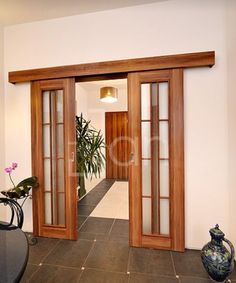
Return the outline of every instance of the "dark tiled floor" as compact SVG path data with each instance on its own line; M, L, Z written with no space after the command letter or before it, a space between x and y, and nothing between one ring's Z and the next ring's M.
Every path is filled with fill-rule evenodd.
M87 215L78 215L79 233L79 239L76 241L58 240L46 238L38 238L38 244L34 246L30 246L30 254L27 269L20 283L40 283L54 282L57 283L72 283L76 282L83 283L209 283L214 281L209 280L201 263L200 255L200 251L188 250L184 253L173 252L150 249L129 247L128 242L128 221L124 220L89 217L88 218L90 207L95 207L95 200L92 200L92 191L96 197L96 201L107 192L113 183L111 180L104 180L89 193L89 197L87 201L85 197L82 201L82 206L89 208L83 208L82 211L87 211ZM231 276L232 282L236 282L236 270Z

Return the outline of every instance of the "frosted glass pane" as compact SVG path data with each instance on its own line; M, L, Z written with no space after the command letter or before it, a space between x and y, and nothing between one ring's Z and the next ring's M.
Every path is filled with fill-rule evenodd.
M44 162L44 190L46 191L50 191L51 189L51 176L50 159L45 159Z
M45 193L45 203L44 201L45 207L45 224L52 224L51 219L52 214L51 209L51 194L49 193Z
M64 192L64 161L63 159L59 159L58 162L58 170L57 174L58 178L58 182L57 184L59 193L60 192Z
M43 123L50 123L50 117L49 104L50 106L49 99L49 91L44 91L43 94Z
M142 218L143 226L143 234L151 234L151 199L149 198L143 198L142 201L142 212L143 220Z
M166 82L162 82L164 83L159 83L159 119L168 119L168 83Z
M149 160L142 160L142 195L145 196L151 196L151 161Z
M169 156L169 150L168 127L168 122L162 121L160 122L159 123L159 130L160 148L160 158L168 158Z
M63 123L63 90L59 90L56 92L57 96L57 122L59 123Z
M150 84L141 84L141 120L150 120Z
M65 197L64 193L60 193L59 195L58 193L58 206L59 204L58 211L58 225L65 225Z
M163 235L169 235L169 200L165 199L161 199L160 202L160 234Z
M163 197L169 197L169 161L167 160L160 160L160 196Z
M141 123L142 131L142 157L145 158L149 158L151 157L150 148L150 122L143 122Z
M63 157L64 155L64 126L62 124L58 124L60 125L57 125L57 156L59 157Z
M43 128L43 143L44 153L44 157L50 157L50 126L48 125L44 125Z

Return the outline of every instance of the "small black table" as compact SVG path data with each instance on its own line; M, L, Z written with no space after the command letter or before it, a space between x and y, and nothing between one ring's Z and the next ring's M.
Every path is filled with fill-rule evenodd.
M18 228L13 230L0 230L0 283L12 283L19 282L25 270L27 264L28 258L28 242L26 237L24 233L21 229Z

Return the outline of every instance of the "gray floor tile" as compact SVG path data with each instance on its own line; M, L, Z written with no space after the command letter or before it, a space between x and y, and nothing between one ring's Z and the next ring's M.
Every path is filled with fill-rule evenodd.
M90 217L89 216L87 220L81 228L80 231L82 232L98 234L108 234L114 221L113 219L107 218Z
M189 276L204 278L208 278L207 272L205 270L201 261L200 252L201 251L193 250L185 250L185 252L183 253L176 252L172 252L175 268L178 275Z
M95 192L107 192L114 183L116 181L112 179L104 179L92 190Z
M180 276L180 279L181 283L211 283L215 282L209 279L205 279L196 277L188 277Z
M127 244L115 242L106 241L102 242L103 241L97 241L87 259L85 266L89 268L94 268L112 271L122 272L126 272L127 270L129 252L129 248Z
M28 282L29 279L32 275L34 273L39 269L39 266L37 265L33 265L28 263L25 271L23 276L20 281L20 283L24 283Z
M49 255L45 260L44 262L46 263L68 267L81 267L89 253L93 245L93 241L82 240L80 239L76 241L63 240L59 243L55 250L51 253Z
M129 283L178 283L179 281L174 277L165 277L152 275L144 274L131 273L130 275L130 279Z
M128 220L124 220L116 219L113 225L112 224L112 229L110 233L110 239L114 240L123 241L127 242L128 244L129 234L129 222Z
M96 239L96 234L83 232L79 231L78 234L78 239L81 239L93 241Z
M36 245L30 246L29 247L29 258L28 262L33 264L37 264L41 263L43 259L47 256L49 252L53 250L53 249L60 240L57 239L47 238L38 237L37 239L38 241Z
M236 282L236 262L234 262L234 269L232 273L229 278L234 282Z
M81 270L79 270L68 268L53 266L42 265L39 269L34 275L29 282L34 283L66 283L66 282L70 283L74 283L78 282L81 274Z
M82 274L81 278L79 282L82 283L124 283L128 282L128 275L124 273L125 274L119 273L109 272L91 269L85 269Z
M96 206L86 205L82 205L78 204L78 215L81 216L89 216Z
M84 222L85 222L88 217L86 216L78 216L77 221L78 219L78 227L79 229Z
M79 201L79 205L97 205L101 200L104 197L105 193L106 192L93 192L93 190L87 194L83 199Z
M169 251L165 251L157 250L142 248L131 248L130 255L129 270L131 273L133 272L151 274L169 276L174 276L174 270L173 265L171 259L171 255Z

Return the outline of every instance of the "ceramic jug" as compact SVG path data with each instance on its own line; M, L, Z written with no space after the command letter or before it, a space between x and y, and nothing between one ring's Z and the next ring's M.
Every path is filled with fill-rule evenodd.
M234 248L231 242L224 238L224 234L219 228L218 223L214 228L210 229L211 241L205 245L202 249L201 254L202 261L205 268L210 277L214 280L218 282L225 282L228 276L232 273L234 266L234 257L235 253ZM223 240L230 246L231 254L223 244Z

